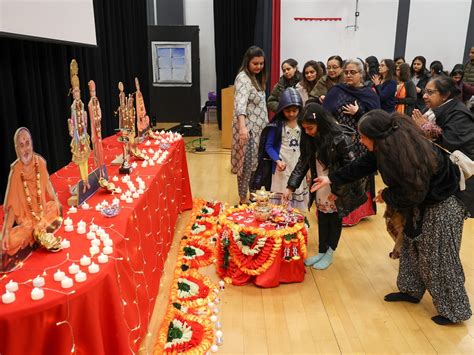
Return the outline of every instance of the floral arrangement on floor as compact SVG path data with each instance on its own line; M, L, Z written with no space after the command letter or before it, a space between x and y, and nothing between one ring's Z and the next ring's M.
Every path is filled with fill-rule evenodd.
M232 274L235 268L248 275L257 276L268 270L282 250L282 259L286 262L307 258L307 231L305 217L295 210L274 206L268 220L263 223L258 222L252 218L252 209L247 206L243 205L227 209L219 218L217 248L217 272L220 277L225 278Z
M180 242L177 261L171 286L170 297L165 317L159 331L154 354L205 354L209 351L216 352L222 341L221 325L217 318L220 300L218 296L224 285L222 280L217 286L206 276L200 273L198 268L209 265L215 262L217 229L218 218L223 206L217 202L206 202L197 198L193 203L190 221Z
M217 318L220 292L226 283L232 283L232 270L238 270L247 275L258 276L268 270L279 257L283 263L289 263L306 258L307 230L305 217L296 210L273 206L268 220L262 222L256 216L253 206L238 206L226 209L221 203L195 199L191 217L180 242L174 276L171 286L169 303L164 320L160 328L154 354L205 354L218 351L218 346L222 344L222 336L221 325ZM206 276L200 273L198 269L216 262L216 271L223 280L217 286Z

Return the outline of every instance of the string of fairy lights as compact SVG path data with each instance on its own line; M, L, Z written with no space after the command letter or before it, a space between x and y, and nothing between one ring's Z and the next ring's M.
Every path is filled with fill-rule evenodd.
M146 190L158 191L158 195L151 196L147 192L132 205L123 204L121 215L125 212L129 214L126 227L123 232L118 230L112 218L109 225L99 225L109 234L114 241L115 254L117 250L116 246L119 242L122 255L118 257L108 256L114 263L113 268L115 275L122 314L123 323L129 335L128 344L130 354L136 354L139 344L149 333L142 331L147 327L151 317L156 297L151 291L152 287L149 283L155 280L160 285L155 285L155 290L164 285L158 275L165 276L163 267L173 239L174 225L186 202L192 196L186 196L186 192L183 187L189 184L187 174L183 176L183 162L180 156L185 156L183 140L180 136L168 150L171 154L157 166L159 173L146 175L141 171L130 173L131 178L138 175L146 182ZM56 326L69 326L71 336L71 353L75 353L77 348L77 337L78 331L70 321L71 308L70 303L70 297L75 291L64 291L43 287L43 289L65 295L66 313L65 319L59 319L55 322ZM40 270L27 268L28 262L21 262L18 269L26 271L37 271L44 276L48 275L48 271L57 269L69 263L80 263L80 259L70 258L70 254L66 252L65 259L54 265L50 265ZM61 190L57 190L57 194L68 194L71 186L78 182L75 177L67 176L70 168L77 170L72 164L51 175L63 182L67 182ZM104 150L107 154L107 158L111 157L118 148L114 145L109 145L104 141ZM16 275L14 274L3 274L0 280L3 284ZM147 257L143 249L153 247L153 252L147 254L155 257ZM95 222L93 216L85 221L88 226ZM32 278L18 284L32 284ZM137 205L142 206L138 214L136 209ZM133 292L125 292L125 290L133 289ZM144 219L148 219L148 223L143 223ZM147 274L154 276L147 279ZM98 256L91 255L92 260Z

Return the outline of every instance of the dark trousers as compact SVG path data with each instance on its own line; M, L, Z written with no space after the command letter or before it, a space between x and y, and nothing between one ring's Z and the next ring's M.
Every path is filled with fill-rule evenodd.
M319 246L319 253L326 253L330 246L332 250L336 250L340 237L342 229L342 218L340 218L337 212L331 213L324 213L317 210L318 222Z

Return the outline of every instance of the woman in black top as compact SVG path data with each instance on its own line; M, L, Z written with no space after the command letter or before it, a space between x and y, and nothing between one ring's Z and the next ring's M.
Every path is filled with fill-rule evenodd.
M395 97L396 106L395 108L397 112L411 116L416 103L417 98L416 89L414 84L410 78L410 67L407 63L402 63L397 67L396 72L398 80L397 91Z
M310 169L312 178L332 172L349 163L355 158L353 137L356 132L349 127L341 125L319 104L312 102L306 105L299 122L305 133L301 136L300 157L289 178L286 191L283 195L283 200L288 201L293 193L299 186ZM305 264L316 269L325 269L330 266L341 234L342 226L342 218L367 201L367 197L365 193L365 181L358 181L353 184L349 184L335 190L323 189L310 195L310 205L316 200L318 223L319 253L305 260Z
M418 110L423 111L425 107L423 97L423 91L426 85L429 80L429 73L426 67L426 59L422 56L416 56L413 60L411 66L411 70L412 80L415 85L416 89L417 97L417 101L415 106Z
M436 324L444 325L461 322L471 318L472 312L464 285L465 279L459 255L464 220L466 213L464 206L455 196L458 190L459 172L446 155L422 136L422 132L409 117L395 113L389 114L381 110L373 110L365 115L359 122L361 141L368 149L367 153L352 163L327 176L317 178L311 190L317 190L330 184L334 188L373 173L378 169L386 187L378 193L376 199L402 212L406 218L397 285L400 292L390 293L384 297L387 302L401 301L418 303L427 289L431 295L438 314L431 318Z
M297 67L298 63L294 58L290 58L282 62L281 67L283 74L273 88L271 93L267 100L267 106L268 110L272 112L276 112L278 108L280 96L287 88L292 87L294 88L302 79L302 75L299 71Z
M472 114L463 103L458 100L459 92L453 79L447 76L439 76L430 80L426 86L423 97L428 110L422 115L418 110L414 110L413 117L424 133L438 144L451 152L459 150L471 159L474 159L474 118ZM466 181L466 186L465 190L458 192L458 196L464 203L471 216L474 217L474 178L471 178Z

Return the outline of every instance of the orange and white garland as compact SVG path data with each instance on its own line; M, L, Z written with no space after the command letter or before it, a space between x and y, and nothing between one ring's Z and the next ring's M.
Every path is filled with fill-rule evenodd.
M213 283L208 277L203 275L198 271L199 267L210 265L215 259L215 248L210 238L215 237L217 221L215 214L221 212L220 204L194 199L190 222L185 230L185 234L180 242L178 256L171 288L169 303L165 317L159 331L157 342L153 354L204 354L211 349L217 351L217 346L214 342L214 335L222 332L214 330L217 317L213 314L215 310L214 306L218 301L219 286Z
M278 255L282 255L283 261L290 262L306 257L307 251L306 247L307 239L306 228L301 216L297 214L298 219L289 226L280 227L280 229L264 229L265 225L257 228L234 222L231 214L246 213L247 206L231 208L224 211L220 203L194 200L190 221L181 240L170 293L170 299L165 318L160 328L154 354L204 354L210 350L214 353L218 348L214 341L214 334L218 345L222 338L221 330L214 331L214 325L218 330L217 316L218 310L214 307L219 301L218 297L219 289L209 278L199 273L198 268L209 265L216 261L217 273L228 283L232 282L228 271L236 268L248 275L257 276L267 271L274 262ZM219 281L219 286L223 286L223 281Z
M224 278L229 275L226 269L236 267L241 271L248 275L257 276L267 271L274 262L283 245L284 249L283 260L289 262L302 258L306 258L307 252L306 228L304 222L300 222L288 227L280 229L270 230L260 227L246 226L242 224L238 224L228 217L234 214L243 212L248 208L245 206L240 206L227 209L219 218L220 225L218 230L219 234L218 242L217 265L217 271L219 275ZM245 245L241 240L243 236L249 236L252 245ZM286 249L290 250L289 255L289 259L286 254Z

